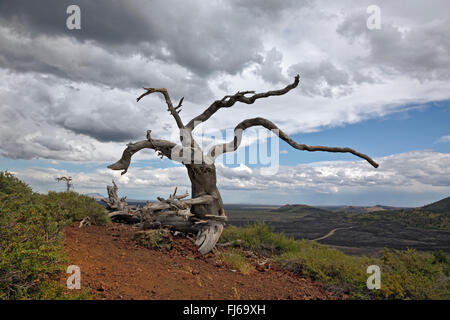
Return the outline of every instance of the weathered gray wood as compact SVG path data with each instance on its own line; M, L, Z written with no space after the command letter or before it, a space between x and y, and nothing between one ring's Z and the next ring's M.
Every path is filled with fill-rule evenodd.
M64 181L66 182L66 191L69 192L72 187L73 190L72 178L69 176L65 177L67 176L60 176L62 177L58 177L55 179L57 182Z
M240 145L242 138L243 131L254 126L261 126L269 130L294 148L299 150L310 151L308 152L320 151L338 153L350 153L365 160L370 163L373 167L377 168L379 165L372 159L366 155L347 147L342 148L340 147L315 146L311 146L304 144L300 144L294 141L285 133L281 130L272 122L266 119L258 117L258 118L247 119L237 125L234 130L234 138L230 142L217 145L212 147L208 152L207 156L214 159L223 154L229 152L234 152Z
M251 91L240 91L233 95L228 95L223 98L212 103L204 112L190 120L185 126L179 114L183 100L182 97L177 107L174 107L167 90L163 88L143 88L147 91L137 98L137 101L152 93L159 93L163 95L169 111L174 118L178 126L181 145L164 140L155 139L151 138L151 130L147 131L146 140L128 144L122 155L121 159L107 168L114 170L122 170L122 174L126 173L130 165L132 156L137 152L145 148L155 150L161 157L165 157L181 163L186 167L191 184L191 199L184 200L187 194L176 196L176 191L168 199L158 198L161 202L155 203L149 203L140 210L141 217L148 226L162 225L171 227L181 231L191 232L198 231L196 242L201 253L205 254L213 249L223 230L223 225L227 220L221 196L217 186L215 159L222 153L234 151L239 147L244 129L256 126L262 126L270 130L274 130L278 137L296 149L308 151L348 152L366 160L374 167L378 167L378 164L366 155L349 148L342 148L319 146L311 146L297 143L270 121L262 118L247 119L237 125L233 141L215 146L205 155L193 137L192 132L198 124L205 122L220 109L232 107L236 102L252 104L259 99L274 96L284 95L299 85L299 76L297 75L292 83L281 89L258 93Z
M171 216L160 215L156 216L154 221L160 223L162 227L166 227L171 229L174 230L188 234L190 233L195 234L198 232L199 228L195 226L192 221L188 220L185 220L183 217L170 215Z
M206 225L202 227L198 234L196 244L200 253L202 254L206 254L213 250L213 249L220 237L223 231L223 224L216 222L211 221Z
M108 210L119 211L123 211L128 206L126 201L126 197L123 197L119 199L118 194L118 188L114 180L112 180L113 186L107 186L107 188L108 198L103 198L102 201L106 203L107 207Z

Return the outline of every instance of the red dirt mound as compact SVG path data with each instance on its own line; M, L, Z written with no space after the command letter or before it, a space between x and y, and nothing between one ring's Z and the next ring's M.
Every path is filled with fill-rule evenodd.
M138 246L132 239L135 229L127 225L113 223L107 226L91 226L79 229L75 223L65 229L65 248L71 264L79 266L81 271L81 287L89 289L94 299L335 299L320 284L284 271L276 270L272 267L257 265L247 276L237 272L221 262L217 255L213 253L203 256L197 253L195 247L189 239L175 236L172 249L163 251L153 250ZM254 256L248 259L256 264L258 258Z

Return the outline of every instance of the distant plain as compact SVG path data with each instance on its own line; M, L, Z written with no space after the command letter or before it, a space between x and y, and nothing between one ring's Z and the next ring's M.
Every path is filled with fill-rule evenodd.
M420 251L434 251L441 250L450 256L450 232L445 225L432 225L418 222L413 226L411 215L419 215L421 211L414 211L414 209L394 208L381 208L379 212L369 207L350 207L346 206L324 207L319 208L302 205L270 206L244 205L226 205L225 208L231 225L240 226L250 223L261 221L271 226L278 232L282 232L297 239L307 239L311 240L322 238L319 242L336 248L348 254L363 255L376 255L381 248L402 249L413 248ZM436 213L428 213L434 217ZM327 238L323 237L331 233Z

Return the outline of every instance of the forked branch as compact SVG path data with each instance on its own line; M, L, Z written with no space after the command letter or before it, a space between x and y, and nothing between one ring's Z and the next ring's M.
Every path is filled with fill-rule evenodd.
M147 91L137 98L137 101L140 101L144 97L152 93L157 92L161 93L164 97L167 105L168 106L168 110L174 118L180 131L180 140L183 146L183 147L192 148L198 149L199 152L201 149L199 145L195 141L192 136L191 130L186 130L184 125L179 114L182 109L181 109L184 97L181 98L177 106L178 107L174 107L171 100L166 88L143 88Z
M350 153L365 160L370 163L373 167L377 168L379 165L372 159L366 155L346 147L343 148L339 147L315 146L311 146L304 144L300 144L291 139L286 133L281 130L272 122L266 119L258 117L258 118L247 119L237 125L234 130L234 138L231 142L216 145L209 150L207 155L213 159L215 159L223 153L235 151L241 143L243 131L251 127L257 126L261 126L271 131L281 139L286 142L295 149L313 152L314 151L319 151L339 153Z
M70 182L72 181L72 177L68 176L69 177L64 176L60 176L62 177L58 177L54 179L58 182L63 181L67 182L66 183L66 190L67 192L70 191L71 188L73 188L73 184Z
M228 95L221 99L215 101L201 114L192 119L186 126L187 129L192 131L195 127L201 123L206 121L217 111L222 108L228 108L233 106L237 102L249 104L253 104L257 99L264 98L272 96L276 96L283 95L287 93L291 90L297 87L299 83L299 75L296 75L293 83L280 90L275 90L269 91L262 93L255 94L254 95L255 91L246 91L238 92L233 95ZM254 94L248 98L246 95L249 94Z
M189 196L189 192L186 190L187 191L183 194L179 195L177 195L177 189L179 188L175 187L174 193L169 196L169 199L172 200L180 200L185 198Z
M138 102L144 97L152 93L157 92L161 93L164 97L167 105L168 106L168 110L174 118L177 124L180 129L184 128L184 125L179 115L180 109L184 98L181 99L176 109L173 105L167 90L166 88L143 88L148 91L137 98L137 102Z

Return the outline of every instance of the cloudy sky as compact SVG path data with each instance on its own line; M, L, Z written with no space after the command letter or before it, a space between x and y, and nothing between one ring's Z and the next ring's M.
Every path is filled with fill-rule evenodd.
M53 179L60 175L72 175L76 191L106 193L106 185L115 177L122 194L130 198L153 199L158 195L166 195L175 186L188 189L189 183L185 169L148 151L137 154L126 176L105 167L119 159L127 142L144 139L147 128L152 130L152 136L177 142L176 126L160 96L149 96L136 104L143 87L166 87L175 102L184 95L182 119L186 122L204 110L212 101L241 90L265 91L284 87L300 74L300 85L286 95L259 100L253 105L237 104L231 109L221 110L199 128L199 132L209 137L221 137L243 119L261 116L271 120L298 142L306 144L351 147L374 158L381 166L377 169L351 155L296 151L280 141L279 167L276 175L263 175L263 163L251 163L245 150L258 143L273 143L254 130L245 133L245 147L240 150L232 165L218 160L218 183L226 203L253 203L276 204L289 203L418 206L450 196L450 3L446 1L319 1L311 0L147 1L141 0L51 1L0 0L0 169L12 171L38 191L63 190L64 186ZM75 3L81 8L81 30L68 30L66 8ZM367 28L369 5L378 5L381 16L380 30Z

